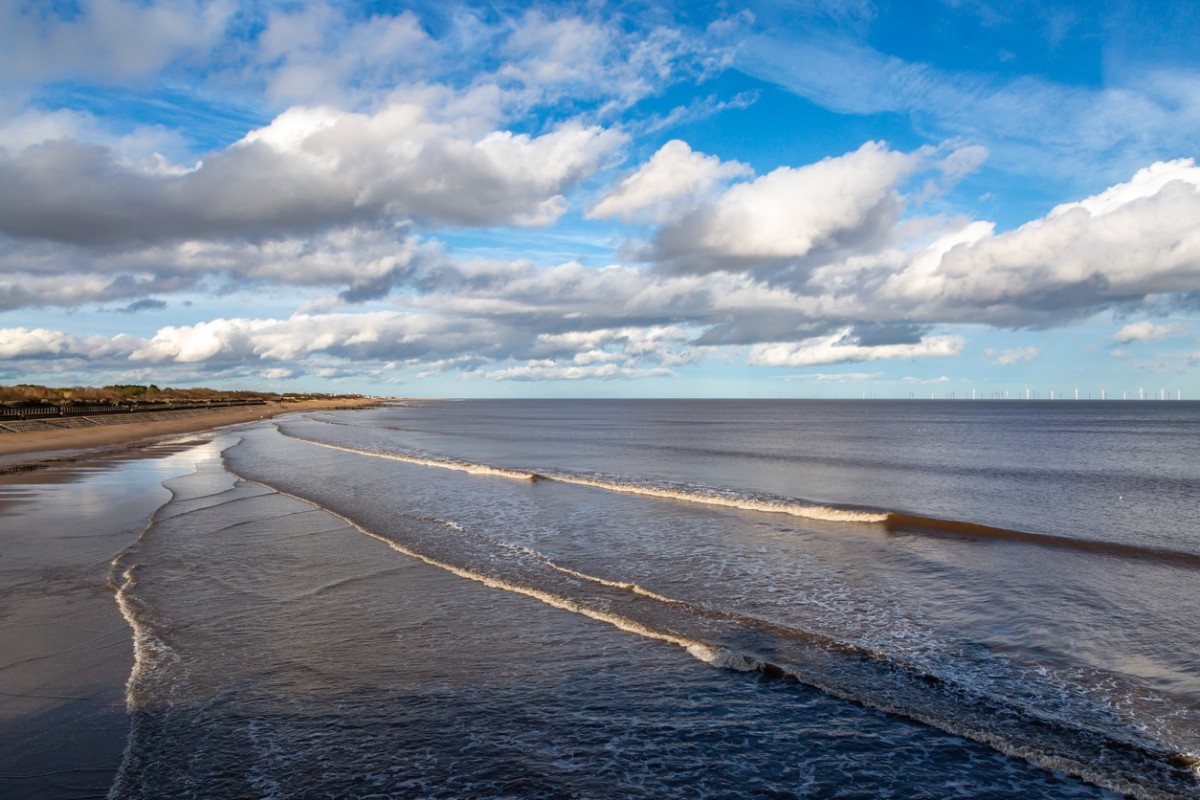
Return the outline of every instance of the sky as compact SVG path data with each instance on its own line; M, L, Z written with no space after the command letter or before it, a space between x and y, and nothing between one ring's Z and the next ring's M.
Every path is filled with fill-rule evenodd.
M762 0L755 2L425 2L309 3L232 0L17 0L0 4L0 384L97 385L124 383L420 397L1200 398L1200 3L1170 0L1094 3L1029 0Z

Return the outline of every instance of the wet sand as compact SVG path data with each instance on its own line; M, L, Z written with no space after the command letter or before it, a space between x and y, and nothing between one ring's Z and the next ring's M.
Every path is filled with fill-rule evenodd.
M9 799L104 798L119 766L128 734L124 687L133 665L131 633L117 606L109 580L110 564L116 555L136 542L156 509L170 498L162 480L191 470L197 448L210 448L223 434L219 427L288 412L378 404L314 402L216 411L163 421L126 423L92 428L0 434L0 796Z

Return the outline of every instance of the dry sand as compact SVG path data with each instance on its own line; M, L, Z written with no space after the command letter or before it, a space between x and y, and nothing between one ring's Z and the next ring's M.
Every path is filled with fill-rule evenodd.
M50 431L0 434L0 796L8 800L51 800L105 796L120 763L128 731L123 688L133 666L131 632L120 615L107 574L114 557L136 541L155 510L170 497L161 484L165 470L186 470L186 464L161 464L172 458L189 458L189 449L216 436L203 431L287 412L378 405L377 401L316 401L213 411L163 421L139 422ZM181 443L179 434L197 433Z
M381 405L379 400L365 399L315 400L219 409L200 413L180 412L178 418L161 420L162 412L152 415L129 414L126 423L91 427L16 433L0 432L0 468L30 461L35 453L39 460L54 455L139 443L152 438L198 431L271 417L283 413L312 410L361 408ZM156 421L140 421L138 417L154 416Z

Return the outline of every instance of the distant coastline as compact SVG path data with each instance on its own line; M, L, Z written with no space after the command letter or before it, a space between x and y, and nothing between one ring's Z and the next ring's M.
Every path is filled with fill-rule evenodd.
M136 410L104 416L58 417L31 417L17 422L15 417L0 419L0 472L35 460L104 448L124 447L165 436L197 432L271 417L297 411L369 408L389 402L391 398L372 398L348 394L344 396L275 396L260 403L230 406L197 407L171 410L158 403L139 403Z

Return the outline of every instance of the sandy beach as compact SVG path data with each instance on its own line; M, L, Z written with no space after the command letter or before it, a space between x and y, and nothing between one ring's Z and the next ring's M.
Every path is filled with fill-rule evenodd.
M220 428L289 412L377 405L379 401L341 400L278 404L186 414L177 418L135 422L136 413L127 422L84 428L0 434L0 796L11 798L104 798L120 763L128 731L124 691L133 663L131 633L116 604L108 574L113 557L137 541L154 511L170 497L161 480L189 471L193 449L221 435ZM180 442L180 434L196 434Z
M352 409L379 405L381 400L362 398L358 399L312 400L285 403L273 402L262 405L216 409L211 411L167 412L172 418L162 419L166 414L128 414L126 423L64 429L53 429L18 433L0 432L0 469L61 454L139 443L161 437L205 430L271 417L284 413L329 409Z

